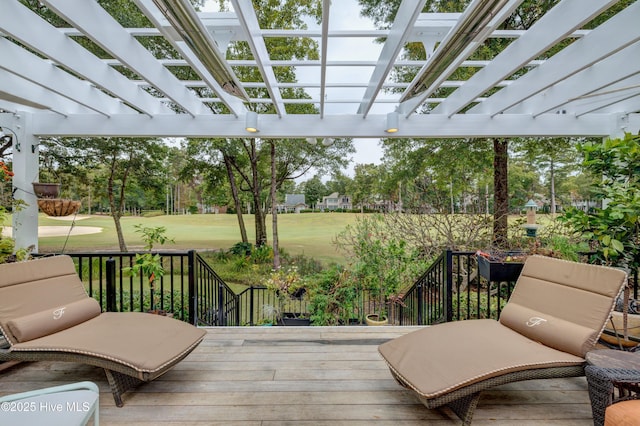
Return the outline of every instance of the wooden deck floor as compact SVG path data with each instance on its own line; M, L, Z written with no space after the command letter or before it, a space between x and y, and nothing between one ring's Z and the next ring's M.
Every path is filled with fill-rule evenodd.
M239 328L211 328L202 344L186 359L162 377L125 395L125 405L122 409L115 406L102 370L85 365L55 362L23 363L0 373L0 395L86 380L95 381L100 387L100 424L111 425L333 425L455 425L460 423L451 412L427 409L394 381L377 351L377 344L412 330L408 327L243 327ZM473 425L593 425L585 378L571 378L522 382L507 385L484 392L474 417Z

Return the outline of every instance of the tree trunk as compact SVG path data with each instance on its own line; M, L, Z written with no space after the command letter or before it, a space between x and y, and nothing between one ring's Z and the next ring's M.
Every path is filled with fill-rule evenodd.
M120 192L120 200L116 203L114 192L114 178L117 159L114 155L111 165L111 170L108 181L108 196L111 213L115 225L119 246L120 252L127 252L127 247L125 241L120 221L124 200L124 191L126 183L126 177L129 171L125 172L122 182Z
M453 183L451 180L449 185L450 187L450 214L452 214L452 216L455 212L454 204L453 187Z
M223 156L227 172L231 190L239 226L241 235L241 241L244 243L248 243L248 240L246 228L243 217L242 205L239 196L239 192L232 166L230 158L223 152Z
M275 142L271 139L270 144L271 170L271 177L270 194L271 202L272 224L272 234L273 262L274 271L280 269L279 245L277 223L277 208L276 191L277 187L276 164L276 155Z
M494 210L494 216L492 246L496 248L506 248L508 243L508 215L509 211L508 206L508 140L495 138L493 141L494 151Z
M261 188L258 167L258 162L255 138L251 140L250 158L252 177L252 193L254 205L255 229L256 239L254 244L258 247L264 246L267 242L266 225L266 215L263 208L260 195L261 195Z

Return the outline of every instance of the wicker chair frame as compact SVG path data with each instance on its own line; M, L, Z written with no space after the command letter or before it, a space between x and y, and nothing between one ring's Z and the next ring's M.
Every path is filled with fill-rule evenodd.
M465 386L435 398L426 398L416 393L417 397L427 408L432 409L443 407L447 407L453 411L462 421L462 425L466 426L470 425L482 391L498 386L510 383L527 380L557 378L578 377L585 375L584 369L584 365L579 365L575 366L568 366L532 369L513 372L491 378ZM408 389L414 390L396 374L392 368L390 368L392 375L399 384Z
M117 362L91 355L85 355L80 353L53 351L13 351L4 349L0 349L0 361L51 361L74 362L90 365L103 368L114 398L115 403L119 408L124 405L122 396L125 392L134 388L143 383L151 381L162 375L187 356L200 342L198 341L196 344L188 348L178 357L158 371L153 373L140 371Z
M636 370L616 369L599 367L590 365L585 368L588 384L593 416L594 426L600 426L604 425L605 411L607 407L618 402L636 399L640 399L640 371Z

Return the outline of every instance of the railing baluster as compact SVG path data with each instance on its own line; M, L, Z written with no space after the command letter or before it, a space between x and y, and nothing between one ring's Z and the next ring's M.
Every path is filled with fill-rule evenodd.
M115 265L116 267L114 258L110 258L105 262L106 276L106 308L107 312L117 312L116 301Z

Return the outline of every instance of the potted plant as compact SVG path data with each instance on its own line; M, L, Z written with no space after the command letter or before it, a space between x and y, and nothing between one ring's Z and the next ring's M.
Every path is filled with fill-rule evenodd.
M293 266L288 268L281 268L273 272L266 283L267 288L273 291L276 300L275 305L266 304L262 307L266 316L271 317L278 325L310 325L310 321L309 316L305 313L292 311L291 307L293 300L300 300L306 292L305 282L298 272L297 267Z
M361 287L365 294L370 300L369 305L364 307L370 324L384 323L389 321L389 311L395 308L400 301L403 289L410 286L421 273L427 268L428 264L422 257L420 252L417 248L410 245L401 237L391 235L382 215L377 214L360 217L354 225L349 225L336 238L335 242L338 248L346 252L346 256L350 259L349 267L352 273L352 277Z
M150 308L148 312L163 315L170 315L169 313L156 309L156 301L155 286L156 280L164 275L164 268L161 256L157 253L152 253L155 244L162 244L174 241L165 236L166 231L166 227L145 227L140 224L134 226L137 232L142 234L142 238L145 243L145 253L136 253L134 263L132 267L123 268L124 272L128 272L133 276L141 275L147 277L150 291Z
M32 185L35 194L37 198L42 199L54 199L59 197L61 185L60 183L49 183L33 182Z
M526 255L521 252L487 252L479 250L476 254L478 265L478 271L480 275L490 282L499 281L515 281L519 276L523 268Z

